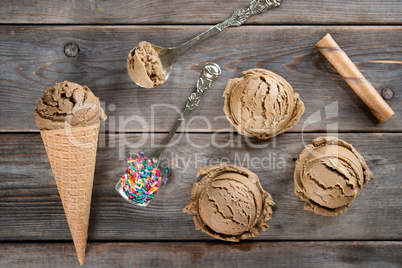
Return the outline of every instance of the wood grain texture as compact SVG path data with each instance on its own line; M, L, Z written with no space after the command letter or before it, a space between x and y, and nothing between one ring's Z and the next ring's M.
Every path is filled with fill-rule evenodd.
M101 126L89 230L89 242L85 262L86 267L373 267L400 267L402 244L401 184L402 164L402 42L402 6L399 0L372 1L368 0L283 1L282 7L251 18L241 28L231 28L188 51L178 59L168 83L155 90L140 89L130 80L125 67L126 56L132 47L144 40L163 46L176 46L229 17L234 9L247 7L251 0L206 0L202 1L158 0L96 0L0 1L0 267L79 267L67 222L43 144L34 121L33 112L45 89L60 81L68 80L89 86L100 99L109 119ZM236 243L218 241L194 229L193 217L181 211L189 200L192 184L200 179L195 177L197 168L220 161L241 165L257 173L263 187L271 193L276 204L269 228L260 237ZM305 144L317 137L333 131L340 131L339 137L353 144L364 157L374 176L345 214L331 218L319 216L303 209L304 202L294 195L293 174L295 161ZM289 132L267 141L249 140L237 134L224 117L222 93L228 79L239 76L242 71L256 67L268 69L284 77L300 95L306 106L306 111L298 124ZM125 158L131 153L154 151L176 119L188 96L193 91L203 65L206 61L214 61L222 67L222 75L204 96L199 108L190 115L164 155L175 175L146 209L134 207L122 200L114 190L114 185L126 167ZM379 93L386 86L395 94L388 102L396 114L386 123L380 125L364 104L313 45L329 32ZM77 56L67 57L62 49L68 42L79 47Z
M114 190L114 185L126 168L125 158L130 154L143 150L147 153L152 152L152 141L157 145L165 135L157 134L153 135L125 134L101 135L96 165L89 231L89 241L129 241L176 240L181 241L214 240L207 235L195 230L192 216L181 212L189 200L192 184L200 179L195 177L197 169L208 164L216 164L220 161L247 167L258 175L264 189L271 193L275 203L273 217L269 222L270 228L256 240L402 240L402 216L400 212L402 207L400 179L402 172L402 134L339 134L339 138L351 143L363 155L375 177L366 186L345 214L334 217L325 217L303 210L304 203L294 193L293 174L295 161L303 147L321 134L309 134L285 133L277 138L266 141L246 140L238 135L220 134L215 135L203 134L194 134L176 135L173 147L167 149L165 156L172 164L174 179L164 186L147 208L139 208L125 202ZM1 134L0 142L0 241L71 240L70 233L43 144L39 134ZM140 148L151 148L146 150Z
M2 7L0 11L0 23L55 24L179 24L216 24L228 18L236 8L246 8L251 0L221 0L189 1L171 0L167 1L159 0L123 0L111 1L93 0L89 1L69 0L39 1L21 0L17 1L1 1ZM253 24L402 24L402 6L399 0L387 0L381 1L359 0L350 1L346 0L327 0L318 2L314 0L297 1L291 0L284 0L282 6L278 9L250 18L246 23Z
M217 267L309 267L331 267L400 267L401 259L402 242L269 242L243 242L238 244L218 242L200 242L196 243L89 243L87 250L84 267ZM32 267L80 267L76 258L73 245L62 243L4 244L0 245L0 267L7 267Z
M248 26L230 29L193 48L179 57L168 82L154 90L142 89L135 85L127 74L125 64L127 54L139 41L146 40L165 47L178 45L208 28L204 26L137 26L0 26L0 32L0 109L0 131L37 131L33 112L45 89L60 81L67 80L87 85L102 101L109 119L106 123L106 131L130 131L143 132L168 131L174 123L189 94L194 91L196 81L205 62L214 61L222 67L222 75L204 96L199 109L193 112L184 126L188 131L207 132L230 130L230 125L224 117L222 93L228 79L240 76L241 71L257 67L273 71L284 77L300 95L306 106L306 111L301 120L291 131L321 132L336 127L342 132L353 131L402 131L402 101L399 95L402 94L402 26L371 27L321 26ZM393 99L387 101L396 113L387 123L380 124L359 98L314 46L328 31L378 91L389 86L395 93ZM64 55L63 48L67 42L75 42L80 48L78 56L72 58Z

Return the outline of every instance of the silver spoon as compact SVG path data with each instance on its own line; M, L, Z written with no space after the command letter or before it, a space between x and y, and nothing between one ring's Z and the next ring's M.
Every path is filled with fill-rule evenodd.
M175 124L168 134L162 142L159 149L154 156L150 158L145 159L152 159L152 164L159 168L160 159L164 150L168 144L178 128L185 119L186 116L193 110L197 108L201 99L202 95L206 90L210 88L212 84L218 77L221 73L221 70L218 64L207 62L204 67L202 74L197 81L197 90L189 96L185 107L180 116L177 120ZM122 180L126 181L127 179L126 174L116 183L115 188L120 195L127 201L135 205L146 207L152 199L146 200L148 198L146 196L141 200L130 198L129 197L126 192L125 184ZM138 160L143 157L138 155ZM170 175L166 174L168 176Z
M207 38L212 36L220 32L226 28L232 26L239 26L243 24L250 16L257 14L262 13L272 8L279 7L281 4L282 0L253 0L247 9L239 9L235 10L231 17L223 22L216 25L192 39L186 42L179 46L171 48L165 48L151 44L158 54L161 61L164 75L164 82L167 80L171 72L172 66L177 56L193 46ZM142 86L140 81L135 81L132 74L134 65L130 62L134 57L135 52L135 48L130 51L127 62L127 68L130 76L136 84L142 87L147 87L143 85Z

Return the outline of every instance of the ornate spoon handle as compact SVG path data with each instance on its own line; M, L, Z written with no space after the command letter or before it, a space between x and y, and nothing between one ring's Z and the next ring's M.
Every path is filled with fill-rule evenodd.
M197 81L197 90L189 96L185 107L183 111L173 127L165 138L161 144L161 148L157 151L153 159L154 161L158 162L158 161L167 145L187 115L193 110L197 108L201 99L202 95L206 90L210 88L212 84L218 77L221 73L220 66L214 63L207 62L204 67L202 74Z
M204 32L192 39L183 44L177 48L179 54L185 51L191 47L207 38L212 36L220 32L226 28L232 26L239 26L243 24L250 16L257 14L262 13L272 8L279 7L281 4L282 0L253 0L247 9L239 9L235 10L231 17L223 22L216 25Z

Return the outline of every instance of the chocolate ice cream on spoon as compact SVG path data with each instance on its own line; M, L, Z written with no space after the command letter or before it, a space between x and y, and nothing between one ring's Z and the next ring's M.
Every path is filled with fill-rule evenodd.
M282 0L253 0L247 9L239 9L235 10L231 17L223 22L216 25L192 39L179 46L171 48L164 48L144 41L139 43L137 47L131 50L127 59L127 70L132 80L141 87L148 88L152 88L164 83L169 77L174 62L178 55L207 38L212 36L222 31L226 28L232 26L241 26L250 16L264 12L269 9L281 6Z

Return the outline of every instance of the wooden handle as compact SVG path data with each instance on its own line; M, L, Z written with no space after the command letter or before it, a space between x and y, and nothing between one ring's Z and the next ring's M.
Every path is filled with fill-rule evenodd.
M370 110L381 123L386 121L395 113L370 83L361 73L350 59L329 34L328 34L315 45L320 52L324 55L354 91L363 101L369 108Z

